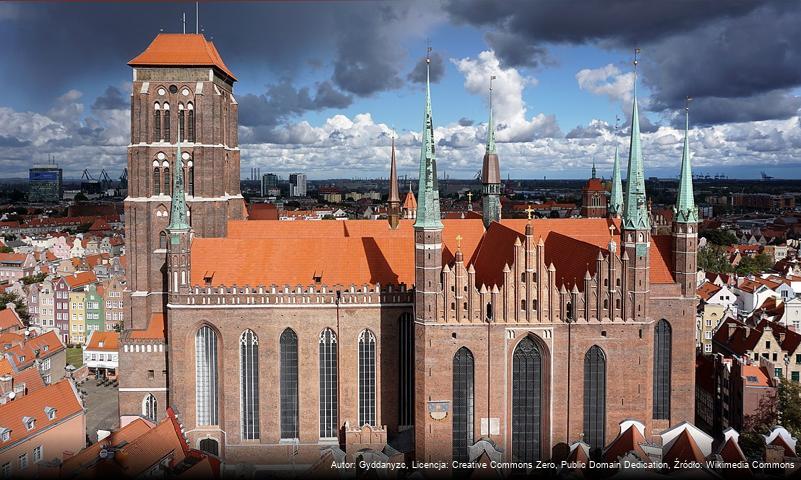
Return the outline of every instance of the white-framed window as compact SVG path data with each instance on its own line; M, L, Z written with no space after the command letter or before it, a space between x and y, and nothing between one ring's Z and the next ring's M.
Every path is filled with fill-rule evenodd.
M152 394L148 394L143 401L143 416L149 420L156 422L157 418L157 402L156 398Z
M27 453L22 453L24 454L19 455L18 459L19 461L19 469L22 470L26 469L28 466L28 458Z
M712 345L710 344L706 344L705 343L704 348L705 353L711 353L712 351Z
M42 461L43 457L43 447L44 446L40 445L33 449L33 462L36 463Z
M0 472L2 475L3 480L7 479L11 479L12 478L11 473L11 466L10 462L5 462L0 468Z

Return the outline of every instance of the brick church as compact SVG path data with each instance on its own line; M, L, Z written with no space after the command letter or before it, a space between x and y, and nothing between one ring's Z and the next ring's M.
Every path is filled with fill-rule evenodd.
M491 115L483 167L483 218L443 219L440 213L430 87L426 87L415 215L402 214L393 147L388 221L292 222L248 220L239 185L240 167L234 77L211 41L198 34L161 34L129 64L133 69L131 142L128 148L129 196L124 202L129 259L130 319L121 338L119 406L123 424L138 416L160 421L171 406L191 446L219 455L228 464L312 466L326 455L384 459L402 455L422 461L474 459L479 450L516 463L550 458L556 445L581 439L593 448L602 448L616 436L618 423L631 417L644 423L646 439L694 416L694 327L697 218L686 142L674 222L669 236L652 234L645 190L636 91L632 114L627 186L623 192L618 161L606 215L601 218L551 219L500 219L500 173Z

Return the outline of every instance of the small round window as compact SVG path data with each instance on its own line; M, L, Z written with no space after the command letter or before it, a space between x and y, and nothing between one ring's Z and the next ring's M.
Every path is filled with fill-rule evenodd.
M173 85L172 84L169 88L170 93L174 94L176 93L178 89L177 86Z
M163 88L159 88L158 91L158 95L164 95L166 94L166 90Z

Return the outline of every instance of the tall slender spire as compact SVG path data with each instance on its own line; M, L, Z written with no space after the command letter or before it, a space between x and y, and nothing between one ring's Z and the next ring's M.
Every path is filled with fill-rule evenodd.
M609 205L609 213L611 217L616 218L621 215L623 208L623 196L621 175L619 153L619 148L616 144L615 149L613 169L611 193Z
M435 147L433 135L433 124L430 89L430 54L431 50L429 46L426 59L426 91L424 121L419 169L418 205L415 226L420 228L439 229L443 228L441 221L435 151Z
M689 102L691 99L687 97L685 107L685 136L682 156L681 173L675 210L676 221L680 223L698 223L698 214L697 209L694 203L694 197L690 154L689 147Z
M630 145L628 165L626 198L624 208L624 228L631 229L649 229L650 227L645 188L644 171L641 147L637 95L636 87L637 77L637 55L640 49L636 49L634 63L634 85L630 140Z
M396 164L395 143L395 137L393 131L391 146L390 184L389 186L388 203L388 220L391 228L394 229L398 227L400 215L400 202L398 181Z
M499 161L495 146L495 137L493 117L492 96L492 85L497 76L491 75L489 82L489 119L487 129L487 141L485 154L483 160L481 175L482 187L482 198L483 222L486 229L491 223L501 221L500 188L501 184L500 175Z
M173 183L170 222L167 228L171 231L184 230L188 230L189 228L185 198L183 170L183 162L181 150L180 128L178 130L177 149L175 161L173 167Z
M489 99L489 120L488 122L487 133L486 154L496 154L495 141L495 135L493 117L492 90L492 81L496 79L495 75L490 76Z
M592 176L590 177L594 179L597 178L597 172L595 158L593 155L592 166L592 172L591 170Z

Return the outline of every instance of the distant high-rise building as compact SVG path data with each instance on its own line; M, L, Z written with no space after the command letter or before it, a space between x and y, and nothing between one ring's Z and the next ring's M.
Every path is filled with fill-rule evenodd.
M36 202L55 203L61 200L63 192L62 173L62 169L53 164L48 164L41 166L35 166L29 170L29 202Z
M271 173L267 173L261 177L261 196L268 196L272 195L271 191L274 192L279 189L279 179L278 175Z
M307 193L306 182L306 175L303 173L294 173L289 175L289 182L290 186L289 193L291 197L305 197Z

